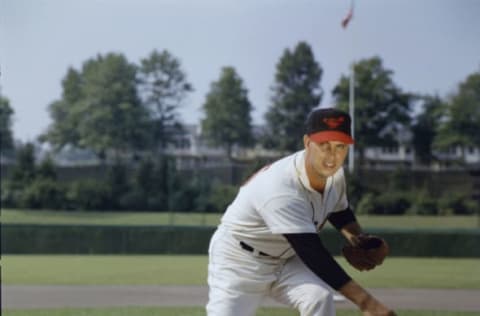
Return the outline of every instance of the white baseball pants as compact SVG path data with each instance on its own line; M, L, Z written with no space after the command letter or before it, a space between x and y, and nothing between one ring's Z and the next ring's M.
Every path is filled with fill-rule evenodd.
M220 227L214 234L210 243L208 271L209 299L206 309L208 316L253 316L264 298L268 296L299 311L301 316L335 316L335 308L332 289L301 262L297 256L287 259L278 259L257 255L241 248L238 240Z

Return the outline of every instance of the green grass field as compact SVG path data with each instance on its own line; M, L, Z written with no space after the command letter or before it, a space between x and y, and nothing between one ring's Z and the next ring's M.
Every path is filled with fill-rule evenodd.
M100 255L4 255L1 260L3 280L4 285L34 284L39 285L145 285L199 285L206 284L207 256L176 256L156 255L152 256ZM356 280L367 287L403 288L451 288L480 289L480 260L473 259L405 258L388 258L383 265L368 273L356 272L341 258L336 258ZM2 315L21 316L153 316L205 316L204 307L129 307L127 308L82 308L60 309L18 310L4 310ZM398 316L474 316L477 312L402 311L398 312ZM263 308L258 311L257 316L299 316L295 311L279 308ZM361 315L357 310L339 310L337 316L348 316Z
M5 224L54 224L77 225L85 224L90 225L200 225L216 226L219 222L221 214L185 213L165 213L143 212L81 212L34 210L1 210L1 221ZM393 228L480 228L480 221L478 216L358 216L359 221L364 227Z
M112 255L4 255L1 260L2 268L3 284L9 285L18 284L28 284L43 285L47 284L70 285L199 285L206 284L207 270L207 256L176 256L158 255L146 256ZM350 267L343 258L336 258L339 262L350 274L354 278L367 287L404 288L447 288L480 289L480 259L414 258L403 258L393 257L387 259L383 265L378 267L372 272L359 272Z
M207 256L178 256L156 255L147 256L109 255L3 255L0 262L2 269L2 284L7 285L188 285L206 285ZM352 277L367 287L404 288L447 288L480 289L480 259L412 258L403 258L395 257L387 259L383 265L368 273L355 271L341 258L336 258ZM31 224L100 225L200 225L216 226L219 221L221 214L162 213L106 212L73 212L1 210L1 223ZM172 316L206 316L203 307L180 307L176 308L160 307L124 307L120 308L90 308L22 310L4 310L2 315L21 316ZM447 216L443 217L421 216L359 216L359 220L365 228L479 228L477 216ZM475 312L402 311L398 312L398 316L474 316ZM257 316L299 316L296 312L286 309L264 308L258 311ZM339 310L337 316L353 316L362 314L355 310Z

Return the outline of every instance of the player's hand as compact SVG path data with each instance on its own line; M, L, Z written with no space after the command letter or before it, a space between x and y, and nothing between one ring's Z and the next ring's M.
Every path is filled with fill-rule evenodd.
M363 316L397 316L397 314L392 310L387 307L371 296L367 301L363 308L362 313L363 311Z
M351 280L339 289L339 292L355 304L362 312L363 316L397 316L395 312L383 304L373 296L364 289L357 283L353 280Z

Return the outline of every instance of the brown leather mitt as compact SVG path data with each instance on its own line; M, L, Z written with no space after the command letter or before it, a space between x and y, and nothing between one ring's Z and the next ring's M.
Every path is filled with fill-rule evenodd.
M389 247L385 240L377 236L363 234L358 236L359 243L355 246L351 245L347 245L343 247L342 252L347 261L358 270L363 271L372 269L379 265L381 265L389 252Z

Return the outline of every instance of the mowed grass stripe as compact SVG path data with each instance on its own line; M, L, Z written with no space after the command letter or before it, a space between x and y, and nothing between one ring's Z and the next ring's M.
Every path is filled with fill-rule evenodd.
M158 284L165 285L197 285L206 284L207 266L207 256L172 256L162 255L144 256L116 255L3 255L2 260L3 284L33 284L44 285L48 284L69 285L150 285Z
M25 210L1 210L1 219L3 224L40 224L47 225L51 224L58 225L156 225L193 225L216 226L220 220L221 214L191 213L146 212L96 212L74 211Z
M217 226L220 221L222 214L200 213L179 213L157 212L92 212L70 211L26 210L1 210L1 220L3 224L53 224L76 225L193 225ZM480 228L480 217L475 215L469 216L409 216L405 215L399 216L363 216L361 214L358 218L360 223L365 227L390 228Z
M2 282L6 285L21 284L50 285L54 284L61 285L205 285L207 276L207 256L186 256L155 255L147 256L113 255L4 255L1 260L2 266ZM370 272L359 272L350 267L342 257L336 257L339 262L353 278L368 287L403 288L447 288L480 289L480 259L432 258L409 258L397 257L387 258L383 265Z

